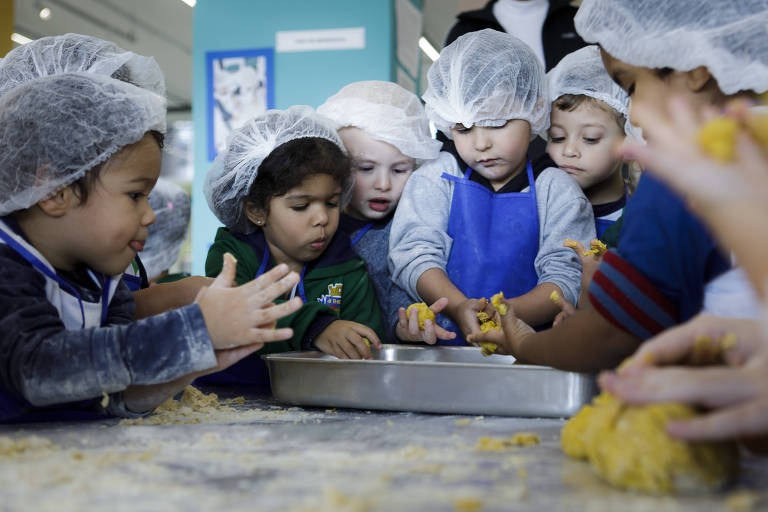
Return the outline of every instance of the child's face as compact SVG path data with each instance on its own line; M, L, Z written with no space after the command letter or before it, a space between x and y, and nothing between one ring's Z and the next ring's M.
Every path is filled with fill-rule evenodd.
M415 160L404 155L396 148L390 144L372 139L363 131L356 127L342 128L339 133L351 157L354 186L350 203L347 208L347 212L354 217L365 220L373 220L384 219L394 211L400 199L403 189L415 166Z
M572 111L564 111L554 107L551 113L551 124L548 134L547 152L557 166L572 176L584 190L604 181L620 169L622 160L614 155L614 150L625 138L613 115L606 111L585 101Z
M457 150L462 159L474 170L490 181L493 186L498 189L524 168L527 158L527 151L530 139L530 124L524 120L515 119L509 121L501 127L486 127L474 126L467 128L457 124L451 131Z
M665 76L660 76L655 69L630 65L620 60L614 58L603 50L601 50L604 64L606 69L615 82L627 92L631 99L630 121L635 125L644 128L632 115L633 111L642 109L664 117L668 116L668 103L670 98L674 96L684 97L688 102L698 107L715 104L722 100L722 94L712 81L703 84L696 74L697 70L690 72L673 71ZM654 134L644 131L642 136L651 141Z
M148 235L148 226L154 222L155 215L148 201L148 196L159 176L161 167L161 151L156 141L150 134L146 134L140 141L125 147L106 162L98 179L89 193L86 202L78 205L69 210L63 219L70 242L61 249L65 269L73 269L83 264L106 275L121 274L143 247Z
M264 219L263 213L247 207L246 213L252 222L263 221L263 230L272 255L278 263L286 263L292 268L300 268L303 264L319 257L327 247L338 226L342 189L340 185L332 176L325 174L317 174L308 177L298 186L291 189L284 195L271 198L269 202L269 212Z

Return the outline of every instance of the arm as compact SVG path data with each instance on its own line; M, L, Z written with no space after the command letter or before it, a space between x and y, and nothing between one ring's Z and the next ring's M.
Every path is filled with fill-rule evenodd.
M214 279L200 276L192 276L174 282L157 284L133 293L135 304L135 319L140 319L162 313L169 310L191 304L202 287L210 285Z
M392 222L389 245L389 267L392 279L412 297L418 296L418 282L422 274L432 268L445 269L453 242L447 231L452 195L452 185L440 176L444 170L453 174L460 175L455 159L447 153L441 153L438 159L419 168L408 180Z
M591 206L576 182L559 169L550 168L543 171L536 180L537 202L540 226L539 249L534 264L538 277L538 286L546 283L556 286L564 299L574 304L578 303L582 274L582 265L580 259L572 249L563 246L565 239L574 239L588 247L590 240L596 238L595 224ZM540 325L552 320L560 309L548 307L553 304L550 300L546 307L542 301L539 305L543 310L536 322L528 320L527 312L520 310L518 315L531 325ZM543 298L548 300L548 294Z

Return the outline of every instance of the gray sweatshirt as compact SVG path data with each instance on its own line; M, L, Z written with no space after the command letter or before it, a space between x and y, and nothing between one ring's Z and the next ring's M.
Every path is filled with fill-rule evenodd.
M413 174L406 185L392 223L390 238L389 267L394 281L416 299L418 278L431 267L445 270L454 240L447 234L453 191L453 182L440 177L444 172L459 177L464 176L455 158L447 152L441 152L437 159L424 165ZM582 270L580 260L572 249L562 246L566 238L577 240L586 246L596 236L594 219L591 205L576 182L560 169L550 167L540 172L535 182L540 229L539 234L539 248L534 264L538 277L538 284L549 282L559 286L565 299L575 304L579 295ZM527 186L522 192L529 191Z

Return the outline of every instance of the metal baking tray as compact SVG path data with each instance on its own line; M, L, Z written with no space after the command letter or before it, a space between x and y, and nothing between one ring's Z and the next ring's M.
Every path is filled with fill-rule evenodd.
M384 345L381 350L372 349L373 360L343 360L315 351L264 355L269 371L272 392L278 400L295 405L439 413L542 417L568 417L574 414L598 392L593 375L559 371L548 367L514 364L514 357L497 355L486 357L476 347L427 347L400 345Z

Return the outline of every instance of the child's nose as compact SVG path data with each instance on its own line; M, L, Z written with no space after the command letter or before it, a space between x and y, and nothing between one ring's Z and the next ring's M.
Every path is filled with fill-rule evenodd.
M155 222L156 218L154 211L148 203L147 204L146 210L142 216L142 226L148 226Z
M388 171L384 170L378 174L375 181L374 186L376 190L384 191L388 191L391 187L391 183Z
M313 225L319 226L323 226L327 224L329 217L327 208L321 207L316 210L313 219Z
M578 149L575 143L571 140L567 140L563 147L563 155L571 157L575 157L579 155Z
M477 151L485 151L491 148L492 142L490 138L479 130L477 130L477 133L474 138L474 146Z

